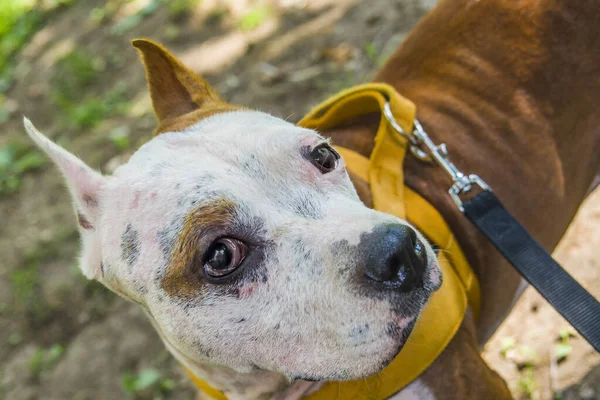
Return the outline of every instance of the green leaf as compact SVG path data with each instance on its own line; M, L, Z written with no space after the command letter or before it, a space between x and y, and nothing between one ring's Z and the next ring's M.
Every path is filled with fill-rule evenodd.
M129 133L129 129L125 126L121 126L114 129L110 132L109 137L111 141L116 148L121 151L126 149L130 146Z
M4 176L4 177L0 176L0 194L7 194L14 193L21 185L21 181L18 176L12 175Z
M92 21L96 23L100 23L105 18L106 14L106 12L104 8L100 7L95 7L90 11L89 18Z
M367 56L371 61L375 62L378 58L378 52L376 46L372 43L367 43L365 46L365 51Z
M22 342L22 336L18 333L14 332L10 334L8 338L8 344L12 346L15 346Z
M29 361L28 365L30 370L32 374L37 375L38 375L42 372L43 368L44 360L44 353L42 349L36 349L35 353Z
M194 7L199 4L200 0L162 0L168 7L168 12L171 17L176 18L183 15L187 13Z
M160 374L158 370L154 369L143 369L139 374L136 380L135 387L137 391L143 390L152 386L156 384L160 379Z
M522 359L519 363L523 366L532 366L536 364L539 360L537 352L531 347L527 345L523 345L518 347L518 353L521 355Z
M160 388L163 392L167 392L171 391L175 388L175 384L174 380L170 379L162 379L160 383Z
M562 400L564 397L563 392L555 392L553 395L553 399L556 400Z
M537 358L537 352L531 347L527 345L523 345L519 347L519 351L521 355L527 358L533 359Z
M129 372L126 373L122 375L121 382L122 386L125 391L130 394L134 394L136 390L136 380L133 374Z
M573 348L572 346L566 343L562 343L555 345L554 349L556 357L558 361L561 361L567 358L568 355L572 352Z
M7 169L11 166L14 159L15 153L15 147L10 145L8 145L1 148L0 149L0 172Z
M516 344L515 338L511 337L506 337L501 340L501 352L502 356L506 356L506 353L511 350L515 348Z
M518 387L525 396L530 399L533 398L534 394L536 391L537 386L533 372L532 368L528 368L523 371L517 383Z
M52 364L56 362L61 358L64 353L65 349L63 348L65 347L60 344L55 344L48 350L47 355L47 363Z
M9 112L5 108L0 105L0 123L6 122L9 118L10 116Z
M574 336L569 328L563 328L559 330L559 335L562 341L566 341L570 338Z
M13 165L13 170L18 174L22 174L29 171L37 169L45 165L46 159L43 155L37 152L31 152L24 155L16 161Z
M262 7L258 7L252 10L242 17L239 24L241 29L245 31L249 31L253 30L257 28L270 16L271 12L270 8L263 6Z

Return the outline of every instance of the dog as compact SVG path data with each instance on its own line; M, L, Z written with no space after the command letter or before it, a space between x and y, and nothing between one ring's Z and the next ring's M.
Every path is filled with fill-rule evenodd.
M322 133L303 128L266 114L226 103L209 85L158 44L137 39L134 44L142 55L158 124L156 135L110 176L102 176L69 152L49 140L25 119L26 132L62 171L74 203L82 239L81 271L123 297L142 306L170 352L187 368L231 399L300 398L318 389L321 381L360 379L379 371L401 351L421 311L443 280L434 250L422 234L405 221L372 209L369 184L347 173L345 164L328 140L369 157L380 115L368 115ZM524 2L509 0L444 0L422 20L374 79L390 84L417 105L418 118L436 143L445 143L461 169L481 175L510 210L546 249L553 250L587 193L599 168L600 135L596 132L600 117L595 105L600 101L600 3L592 1L543 0ZM455 233L479 279L482 296L479 320L468 311L452 341L424 374L392 398L396 399L511 399L506 383L481 359L480 349L507 314L527 285L500 255L467 221L447 194L449 183L443 172L407 157L404 181L437 208Z

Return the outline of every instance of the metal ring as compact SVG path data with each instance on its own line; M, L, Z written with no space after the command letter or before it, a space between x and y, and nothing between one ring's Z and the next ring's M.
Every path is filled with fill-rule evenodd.
M406 139L410 142L410 150L413 155L418 159L422 161L432 162L432 157L420 148L420 140L416 136L408 134L396 121L391 110L390 102L386 102L383 108L383 113L386 118L392 127ZM415 118L413 128L423 133L423 129L419 122Z
M415 138L404 131L404 130L396 121L391 110L390 103L386 102L383 108L383 113L386 118L392 127L405 138L413 145L419 145Z

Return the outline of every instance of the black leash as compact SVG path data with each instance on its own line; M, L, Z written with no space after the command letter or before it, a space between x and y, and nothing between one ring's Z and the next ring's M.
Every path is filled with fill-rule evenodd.
M579 333L594 347L596 351L600 352L600 303L551 257L548 253L523 227L505 208L496 196L490 190L484 190L472 199L465 202L463 206L465 215L494 245L498 250L513 266L564 318L568 320Z
M418 121L414 120L414 128L412 134L406 133L395 121L388 103L383 110L383 114L389 122L401 135L409 141L411 153L418 159L428 162L434 161L450 175L453 181L449 193L459 208L474 225L481 231L524 278L593 346L596 351L600 353L600 303L555 261L551 256L524 228L505 208L486 183L476 175L465 175L451 162L444 144L438 145L433 143ZM470 191L475 185L483 191L463 204L461 196Z

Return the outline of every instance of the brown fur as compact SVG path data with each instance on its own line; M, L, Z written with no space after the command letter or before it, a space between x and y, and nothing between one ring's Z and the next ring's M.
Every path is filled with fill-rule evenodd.
M198 207L187 215L183 229L179 236L172 253L161 286L170 296L178 298L193 298L202 293L203 283L200 279L203 266L202 260L197 259L199 253L198 249L208 244L202 243L209 235L209 230L224 226L231 221L235 210L235 203L225 199L218 199Z
M489 368L481 357L479 348L477 344L476 330L472 315L468 312L457 334L448 346L420 378L434 395L436 400L442 399L446 400L485 399L493 400L510 399L511 395L503 379L494 371Z
M468 173L476 173L489 183L505 205L549 251L557 244L587 193L600 166L600 136L597 131L600 120L597 106L600 102L600 4L596 1L541 0L536 1L492 0L445 0L419 23L405 42L375 77L375 81L390 83L405 96L416 103L418 117L435 142L446 143L450 153L459 168ZM497 380L475 350L477 342L483 343L510 309L520 279L517 273L462 215L448 195L449 179L440 169L406 157L405 182L430 201L444 216L459 240L480 280L482 292L481 316L474 330L464 326L440 359L424 375L426 382L434 387L438 399L469 398L510 398L505 389L498 386ZM328 133L336 143L370 156L379 119L378 115L371 115ZM460 364L460 374L453 373ZM455 388L466 395L455 394Z
M131 42L140 52L145 69L149 89L155 114L158 120L158 126L155 130L154 135L170 131L180 131L208 117L219 113L243 109L243 107L229 104L221 99L208 83L186 67L161 45L150 40L144 39L136 39Z
M418 117L435 141L446 143L458 166L464 171L477 173L492 186L506 206L547 249L551 250L558 242L585 196L600 165L598 155L600 136L594 131L600 119L594 105L600 100L600 36L594 33L600 21L600 3L588 1L574 2L548 0L535 2L447 0L422 20L403 45L376 76L375 80L391 84L417 104ZM483 296L479 331L488 331L507 311L519 280L517 274L461 214L448 195L449 179L439 168L429 166L408 157L406 163L406 182L433 203L449 222L481 280ZM347 146L368 156L372 148L377 117L363 118L355 127L329 132L337 144Z

